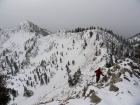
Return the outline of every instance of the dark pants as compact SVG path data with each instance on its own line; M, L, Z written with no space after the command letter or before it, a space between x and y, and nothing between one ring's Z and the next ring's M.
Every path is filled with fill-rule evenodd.
M96 82L97 84L100 79L100 77L96 77Z

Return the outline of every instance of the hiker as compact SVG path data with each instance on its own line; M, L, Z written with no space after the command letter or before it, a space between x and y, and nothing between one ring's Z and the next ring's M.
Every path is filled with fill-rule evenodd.
M96 82L97 84L100 79L100 75L104 76L100 68L99 69L95 71L96 75Z

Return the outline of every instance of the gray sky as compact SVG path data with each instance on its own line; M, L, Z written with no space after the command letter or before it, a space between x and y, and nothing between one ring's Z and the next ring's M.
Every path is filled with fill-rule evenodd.
M3 29L15 26L17 24L25 20L28 20L39 26L39 27L47 29L55 33L56 32L64 28L69 29L73 29L79 27L83 27L85 28L91 26L100 27L109 29L113 30L114 33L121 35L127 38L138 33L140 33L140 0L0 0L0 29Z

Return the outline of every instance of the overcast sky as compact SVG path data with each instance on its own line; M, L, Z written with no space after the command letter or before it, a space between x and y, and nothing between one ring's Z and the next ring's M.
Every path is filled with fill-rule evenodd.
M114 33L121 35L127 38L138 33L140 33L140 0L0 0L0 29L3 29L15 26L17 24L25 20L28 20L39 26L39 27L47 29L55 33L64 28L69 29L73 29L77 27L83 27L85 28L91 26L100 27L109 29L113 30Z

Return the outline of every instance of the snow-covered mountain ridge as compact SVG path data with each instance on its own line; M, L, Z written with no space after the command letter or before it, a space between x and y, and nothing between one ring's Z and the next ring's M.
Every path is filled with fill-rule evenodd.
M131 43L135 43L140 42L140 33L138 34L137 34L133 36L128 39Z
M7 35L11 36L5 41L0 40L1 45L0 54L0 62L1 64L0 69L1 73L6 74L7 84L8 87L17 90L19 95L16 97L11 96L15 100L11 100L9 104L26 105L42 105L40 104L49 105L92 105L95 103L99 105L135 105L139 105L140 101L139 99L140 81L140 65L129 57L128 59L125 55L131 56L131 50L128 54L129 46L126 45L128 44L124 44L119 40L120 38L105 31L106 30L96 29L86 30L82 32L74 33L69 32L65 29L56 34L50 34L46 36L36 32L30 32L27 28L27 32L20 32L9 34ZM95 76L94 71L99 68L100 66L104 75L106 75L105 77L101 77L101 81L99 82L98 86L95 86ZM81 72L78 81L73 87L68 81L71 77L74 82L75 78L75 73L77 75L79 68ZM26 90L32 90L34 94L30 98L25 95ZM28 22L25 24L19 24L22 26L29 26ZM5 38L2 32L1 36Z
M36 35L40 34L44 36L51 34L53 34L51 32L45 29L40 28L36 25L33 24L33 23L26 20L26 21L20 23L14 27L6 29L0 30L0 45L1 45L13 35L20 34L20 33L24 34L29 33L34 33Z

